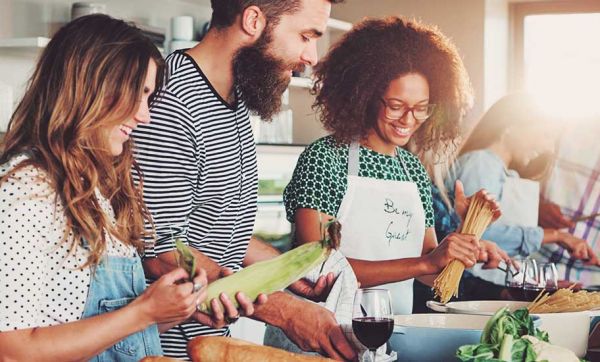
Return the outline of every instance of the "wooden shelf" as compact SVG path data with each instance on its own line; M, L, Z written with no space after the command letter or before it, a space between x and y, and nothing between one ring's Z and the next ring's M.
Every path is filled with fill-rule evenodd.
M259 193L258 198L258 203L260 204L264 204L279 205L283 204L283 199L282 195L260 195Z
M289 86L291 87L306 88L310 89L313 85L313 80L309 78L297 77L292 77Z
M264 153L280 155L287 154L298 155L303 152L307 145L301 144L278 144L258 143L256 145L257 153Z
M343 32L348 31L352 28L353 24L348 22L336 19L330 18L329 17L327 25L330 30L345 31Z
M29 37L25 38L6 38L0 39L0 48L43 48L49 43L50 39L45 37Z

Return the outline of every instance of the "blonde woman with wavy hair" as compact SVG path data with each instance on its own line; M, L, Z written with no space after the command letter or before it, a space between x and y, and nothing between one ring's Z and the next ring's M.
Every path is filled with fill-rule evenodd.
M139 124L150 122L149 103L162 81L164 64L159 52L138 30L122 21L103 15L93 15L75 20L58 31L42 54L24 96L13 115L0 154L0 282L0 349L3 358L11 360L104 360L137 361L145 356L162 354L158 333L191 316L199 302L205 298L206 275L203 270L191 283L186 272L180 268L166 275L147 288L140 258L144 225L149 216L141 197L141 185L133 182L131 170L136 170L129 133Z

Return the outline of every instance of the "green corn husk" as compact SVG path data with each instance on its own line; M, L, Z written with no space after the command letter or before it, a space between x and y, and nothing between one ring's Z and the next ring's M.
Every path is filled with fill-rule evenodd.
M207 290L207 297L204 302L200 304L199 310L206 313L212 313L210 301L216 299L224 311L223 306L219 299L220 293L225 293L236 307L240 307L234 295L239 291L243 292L250 300L255 300L259 294L269 294L284 289L294 282L302 278L312 269L325 261L328 257L331 249L337 249L339 245L341 225L336 221L332 221L327 224L328 234L323 240L307 243L272 259L256 263L236 273L209 284Z
M175 244L177 252L177 259L179 267L182 267L187 272L189 276L189 280L192 281L195 275L196 265L196 260L194 256L187 245L184 244L179 238L175 239Z

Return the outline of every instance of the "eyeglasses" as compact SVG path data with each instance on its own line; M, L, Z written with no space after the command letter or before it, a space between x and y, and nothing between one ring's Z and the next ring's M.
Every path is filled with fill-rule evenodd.
M417 105L413 107L409 107L402 103L390 104L382 98L380 99L383 104L385 108L385 116L387 120L394 121L399 120L405 117L408 112L411 112L413 117L416 121L420 123L424 122L432 115L435 110L436 106L435 104Z

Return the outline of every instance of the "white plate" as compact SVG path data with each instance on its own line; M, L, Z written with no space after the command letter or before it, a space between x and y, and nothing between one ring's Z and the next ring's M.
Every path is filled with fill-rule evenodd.
M413 327L422 328L456 329L463 330L482 330L489 318L487 316L471 315L447 314L414 314L410 315L398 315L394 316L394 322L395 326Z
M426 306L435 311L444 313L461 314L470 314L491 316L499 309L507 306L511 312L528 306L529 302L513 301L489 300L484 300L482 301L467 301L451 302L444 304L434 301L428 301Z

